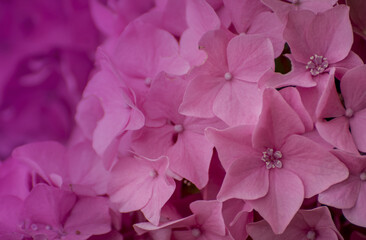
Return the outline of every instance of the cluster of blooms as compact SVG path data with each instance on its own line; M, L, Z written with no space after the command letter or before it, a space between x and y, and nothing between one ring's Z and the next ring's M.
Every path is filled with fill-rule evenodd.
M59 1L40 0L0 0L0 62L3 66L0 72L0 171L0 240L130 240L240 240L305 239L309 240L366 239L366 133L366 66L363 61L366 57L366 0L349 0L346 4L333 0L66 0Z

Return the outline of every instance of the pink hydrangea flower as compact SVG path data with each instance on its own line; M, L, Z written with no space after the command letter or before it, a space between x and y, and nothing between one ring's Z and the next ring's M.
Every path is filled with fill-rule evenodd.
M222 187L217 198L222 201L233 198L237 198L245 200L267 220L276 234L282 233L300 207L303 199L311 197L323 191L332 185L345 179L348 175L347 168L336 158L316 143L298 134L304 133L304 126L299 117L275 89L265 89L263 96L263 109L258 123L252 132L252 127L240 126L221 131L212 129L207 129L207 136L214 144L218 152L219 157L227 171ZM317 161L320 157L324 161Z
M257 82L264 72L273 67L273 47L269 40L258 37L243 34L232 38L231 35L222 30L207 32L200 41L200 45L207 53L208 57L205 64L196 69L194 79L189 83L181 106L180 107L180 112L186 115L207 118L217 116L229 125L236 125L246 123L254 124L257 120L261 109L261 93L257 86Z

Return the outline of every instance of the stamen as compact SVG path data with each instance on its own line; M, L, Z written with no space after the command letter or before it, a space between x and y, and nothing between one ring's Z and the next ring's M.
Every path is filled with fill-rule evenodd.
M179 133L183 131L184 129L182 125L180 124L176 124L174 127L174 131L177 133Z
M280 159L282 159L283 154L279 151L275 151L271 148L268 148L265 152L264 151L261 160L265 162L266 166L267 169L276 168L282 168L283 165Z
M152 178L155 178L158 174L159 173L155 170L151 170L149 174Z
M316 53L315 55L310 57L310 61L307 63L306 68L307 69L309 69L311 74L314 76L316 76L322 73L328 68L329 64L326 58L322 56L318 56Z
M349 118L351 118L352 117L354 112L353 111L352 109L348 108L347 108L345 112L345 116Z
M315 240L316 239L316 235L315 231L311 230L310 229L307 233L306 238L310 240Z
M366 172L362 172L360 175L360 179L363 181L365 181L366 179Z
M232 74L230 72L226 72L224 76L225 80L230 81L232 78Z
M199 237L201 235L201 231L197 228L193 228L191 231L192 235L195 237Z
M152 81L153 80L149 77L146 77L145 80L145 85L150 86Z

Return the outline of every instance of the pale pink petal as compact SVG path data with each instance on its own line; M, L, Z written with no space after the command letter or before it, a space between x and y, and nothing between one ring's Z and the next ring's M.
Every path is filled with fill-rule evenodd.
M271 169L269 172L269 178L270 186L267 195L259 199L253 200L248 200L248 203L252 205L255 210L270 224L272 229L275 234L283 233L286 228L299 209L304 199L304 189L303 184L300 179L292 172L285 169Z

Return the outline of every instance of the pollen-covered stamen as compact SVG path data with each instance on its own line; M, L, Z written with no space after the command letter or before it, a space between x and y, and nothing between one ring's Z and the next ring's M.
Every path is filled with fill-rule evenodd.
M348 108L347 108L345 112L345 116L349 118L351 118L352 117L354 112L353 111L352 109Z
M199 237L201 235L201 231L197 228L193 228L191 231L192 235L195 237Z
M184 129L182 125L181 124L177 124L175 125L174 126L174 131L177 133L179 133L183 131Z
M359 177L361 177L359 178L363 181L366 181L366 172L362 172Z
M276 168L282 168L282 163L280 159L282 159L282 153L279 151L275 151L271 148L268 148L264 153L263 151L262 161L264 161L267 169Z
M310 61L307 63L306 68L307 69L309 69L311 74L314 76L316 76L322 73L328 68L329 64L326 58L322 56L318 56L316 53L315 55L310 57Z
M315 240L316 239L316 235L315 231L311 230L310 229L307 233L306 238L310 240Z
M233 77L231 73L230 72L226 72L224 76L225 80L230 81L232 78Z

